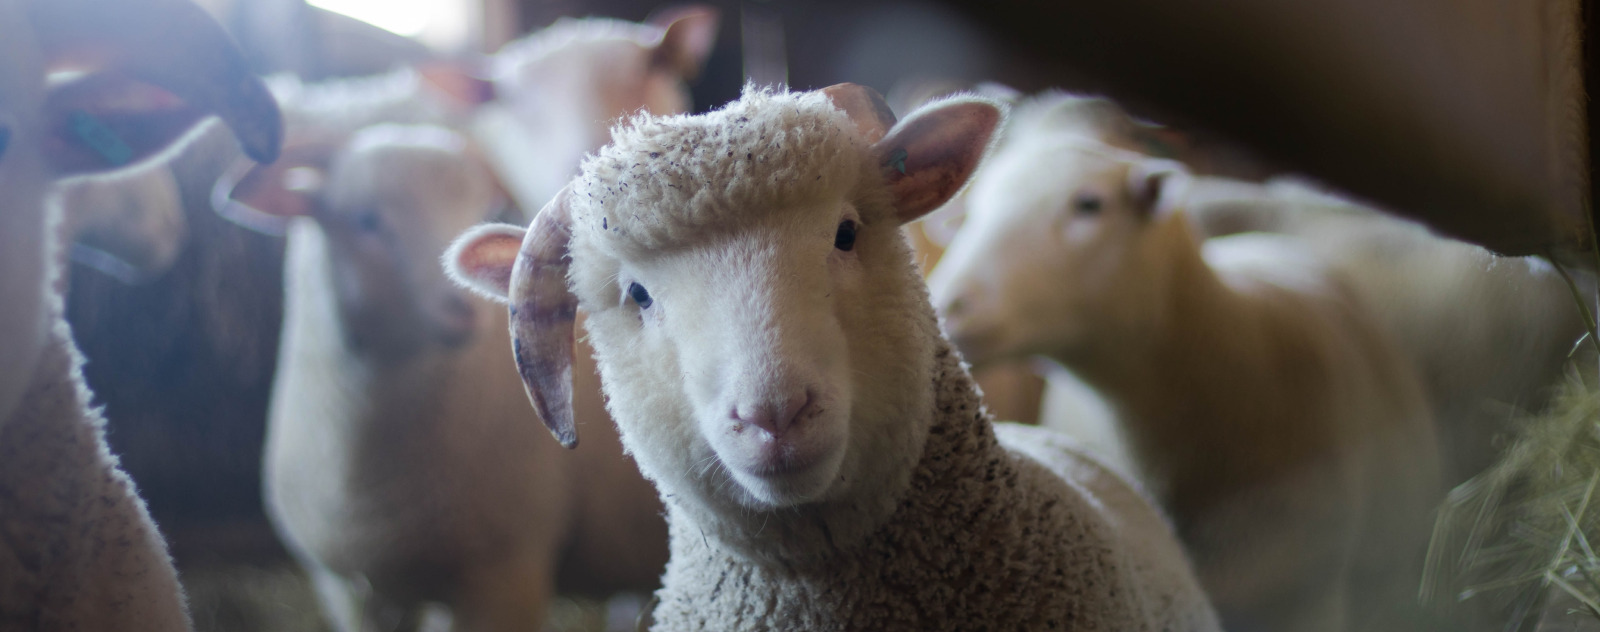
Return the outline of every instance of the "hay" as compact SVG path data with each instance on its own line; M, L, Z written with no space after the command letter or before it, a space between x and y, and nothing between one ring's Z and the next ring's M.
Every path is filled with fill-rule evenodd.
M1422 598L1449 609L1471 600L1474 613L1508 631L1531 629L1556 593L1586 616L1600 622L1600 558L1593 547L1600 537L1600 391L1575 370L1561 386L1549 411L1520 419L1518 435L1500 462L1453 490L1441 507L1430 547L1422 589Z

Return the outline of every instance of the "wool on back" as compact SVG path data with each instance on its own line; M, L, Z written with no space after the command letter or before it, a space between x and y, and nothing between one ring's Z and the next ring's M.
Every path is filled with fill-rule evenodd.
M998 435L970 377L946 341L937 343L935 355L936 420L907 492L889 521L862 542L808 559L766 566L717 548L716 543L682 519L672 521L672 558L665 575L653 630L904 630L927 631L1010 630L1216 630L1218 624L1164 523L1139 494L1109 471L1058 442L1042 441L1029 430Z

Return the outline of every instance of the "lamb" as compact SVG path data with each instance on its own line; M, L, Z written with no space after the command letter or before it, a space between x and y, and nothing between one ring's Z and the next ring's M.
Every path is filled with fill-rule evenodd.
M739 100L703 116L633 117L527 228L490 224L466 232L445 261L457 281L510 305L518 369L541 416L563 445L577 443L570 402L575 310L584 309L608 404L625 446L666 501L672 553L654 611L654 630L858 629L891 630L1036 629L1213 630L1216 619L1165 522L1135 489L1045 430L993 425L959 357L942 336L899 226L932 210L955 194L984 156L1004 111L992 101L963 97L931 105L896 124L880 98L864 87L844 84L820 91L795 93L748 88Z
M279 369L274 385L263 474L267 509L277 531L313 580L324 609L339 629L413 629L429 601L449 606L457 630L522 630L537 627L555 587L608 591L653 588L666 558L666 533L658 501L610 432L606 454L579 461L538 438L518 380L499 366L512 356L507 337L487 334L507 327L506 314L452 286L436 263L451 236L503 212L504 201L463 135L441 126L382 124L357 130L326 162L314 168L292 159L248 177L233 194L264 211L307 216L290 224L286 257L285 318ZM585 419L605 436L609 419Z
M684 81L695 78L714 45L720 16L715 9L691 5L667 12L662 23L637 23L608 19L560 19L548 27L503 47L489 59L488 70L496 99L475 113L474 135L518 202L533 210L551 198L577 171L580 158L609 141L609 128L617 117L640 110L661 114L687 111L690 105Z
M1171 205L1187 176L1180 165L1097 143L1076 132L1071 118L1025 115L968 195L968 218L929 283L955 345L977 366L1016 357L1045 356L1067 367L1102 393L1114 408L1137 464L1172 516L1225 625L1233 629L1343 630L1414 629L1420 624L1415 597L1432 506L1441 498L1435 429L1418 377L1344 280L1288 236L1247 235L1200 242L1183 213Z
M1194 204L1193 221L1204 236L1260 231L1304 237L1307 247L1338 270L1404 352L1416 364L1439 423L1448 484L1452 487L1483 471L1498 457L1517 410L1543 411L1561 379L1585 327L1570 289L1557 270L1545 261L1530 257L1501 257L1475 245L1436 235L1419 223L1392 217L1345 199L1311 190L1293 181L1277 181L1265 187L1233 187L1231 192L1212 191ZM1575 350L1592 355L1586 345Z
M227 121L250 156L271 161L278 150L281 123L271 98L220 29L195 6L177 0L125 0L113 3L82 0L0 0L0 180L7 194L0 198L0 298L0 362L0 629L180 631L190 627L182 595L162 540L133 487L105 446L100 412L89 407L90 394L80 375L80 358L62 314L63 216L50 188L55 180L130 167L161 151L201 119L215 112ZM69 59L84 74L46 79L46 72ZM158 37L173 32L186 34L184 38Z

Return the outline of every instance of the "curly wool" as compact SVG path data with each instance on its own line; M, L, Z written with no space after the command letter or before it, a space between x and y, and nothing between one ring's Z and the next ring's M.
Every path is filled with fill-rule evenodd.
M683 520L672 521L672 556L660 591L654 630L1084 630L1216 630L1217 622L1162 521L1138 493L1107 470L1035 428L1006 429L999 437L968 373L947 343L939 342L934 356L937 417L908 491L889 521L860 543L815 558L778 565L761 565L722 549Z
M842 191L852 191L860 184L865 146L847 116L819 92L780 92L747 86L741 98L715 111L698 115L655 116L643 113L612 129L613 142L584 161L581 174L573 183L572 209L575 236L592 242L614 257L669 250L693 241L702 241L720 225L739 226L754 214L789 208Z
M104 439L104 417L87 406L92 396L79 371L83 361L60 314L60 297L52 297L51 315L54 325L27 392L0 431L0 630L116 630L169 632L189 629L183 598L164 544L131 480L119 468Z

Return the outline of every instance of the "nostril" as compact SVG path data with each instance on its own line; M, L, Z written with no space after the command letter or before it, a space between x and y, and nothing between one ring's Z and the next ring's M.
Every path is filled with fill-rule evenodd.
M786 428L793 425L805 409L811 402L813 398L810 389L805 389L799 392L791 394L788 400L784 403L782 411L777 415L780 425L780 429Z
M737 406L730 413L730 417L743 424L755 426L764 430L775 438L780 436L796 424L801 416L814 400L811 389L805 389L791 394L782 401L773 401L751 406Z

